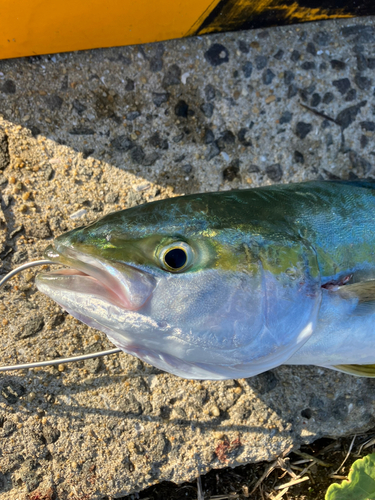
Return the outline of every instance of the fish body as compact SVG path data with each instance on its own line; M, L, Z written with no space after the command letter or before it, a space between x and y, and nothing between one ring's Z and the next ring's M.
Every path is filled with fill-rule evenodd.
M45 253L48 259L70 266L69 270L40 274L37 279L37 286L79 320L106 333L113 343L124 350L159 368L186 378L207 379L226 379L252 376L282 364L311 364L325 366L375 363L375 308L373 304L375 269L375 184L364 182L316 182L265 187L255 189L193 195L154 202L110 214L88 226L76 229L58 237Z

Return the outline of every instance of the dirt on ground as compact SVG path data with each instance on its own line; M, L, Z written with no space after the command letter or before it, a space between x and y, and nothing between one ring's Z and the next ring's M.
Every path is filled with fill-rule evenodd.
M300 448L291 452L286 457L281 457L271 463L265 462L237 467L210 471L207 475L199 477L197 481L179 485L169 482L165 482L151 487L137 494L124 497L119 500L230 500L234 499L241 500L249 499L254 500L324 500L327 490L331 484L347 480L352 464L357 460L375 451L375 428L366 433L339 439L322 438L309 445Z

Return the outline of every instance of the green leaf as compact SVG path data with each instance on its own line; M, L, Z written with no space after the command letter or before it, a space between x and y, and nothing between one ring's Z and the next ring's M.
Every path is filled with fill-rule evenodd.
M337 484L332 484L328 489L326 493L325 500L375 500L375 452L365 457L354 462L348 476L348 480L342 481L341 485Z

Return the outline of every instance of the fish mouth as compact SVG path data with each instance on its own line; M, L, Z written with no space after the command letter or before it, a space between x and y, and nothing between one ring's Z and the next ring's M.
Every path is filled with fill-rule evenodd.
M151 297L156 285L156 280L153 275L123 262L105 260L63 245L50 245L45 252L46 258L59 264L69 266L69 268L38 275L37 282L45 288L57 291L78 292L85 295L103 298L108 302L128 311L139 311Z

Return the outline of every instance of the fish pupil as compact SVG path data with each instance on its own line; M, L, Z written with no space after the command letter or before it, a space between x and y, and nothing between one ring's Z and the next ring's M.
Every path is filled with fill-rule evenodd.
M187 256L185 250L184 250L180 248L175 248L170 250L170 251L166 253L164 259L166 264L172 269L179 269L183 267L186 263L187 261Z

